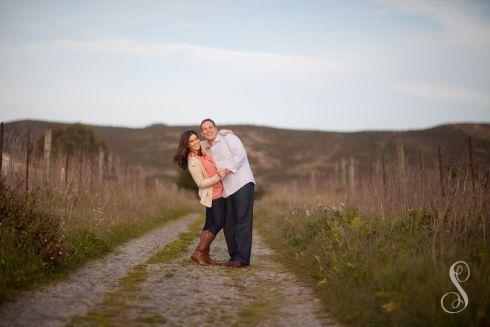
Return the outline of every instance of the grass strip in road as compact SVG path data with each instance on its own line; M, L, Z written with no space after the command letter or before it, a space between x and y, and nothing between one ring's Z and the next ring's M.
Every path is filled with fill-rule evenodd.
M167 244L143 263L133 266L126 276L120 279L116 289L107 293L100 307L84 316L74 316L68 326L98 325L107 326L124 324L151 323L163 323L166 321L165 317L152 315L137 317L132 321L125 321L124 317L128 310L135 309L144 315L145 311L144 306L137 306L128 304L142 298L142 295L138 293L141 289L141 284L148 278L148 266L152 264L166 264L184 254L192 243L199 233L202 223L201 219L189 224L189 231L178 234L177 239Z
M67 265L70 269L80 266L90 259L100 257L115 248L115 247L132 239L143 235L148 232L168 222L176 219L188 213L187 209L178 209L156 217L148 219L142 222L134 223L120 223L110 227L106 230L97 235L90 231L86 230L75 230L68 236L67 241L70 253L72 253L71 259Z
M272 320L279 314L279 310L284 303L284 299L279 290L281 286L276 283L270 282L266 285L256 286L248 296L251 300L239 310L240 324L251 325L256 325L261 322Z

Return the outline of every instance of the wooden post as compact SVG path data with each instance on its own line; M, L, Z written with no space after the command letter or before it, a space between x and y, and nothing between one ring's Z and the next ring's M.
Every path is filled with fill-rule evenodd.
M4 125L2 121L0 124L0 179L2 175L3 161L3 148L4 130Z
M79 181L78 185L79 185L78 189L81 190L82 188L82 178L83 160L83 150L84 149L80 148L79 159Z
M27 197L29 190L29 175L30 157L30 129L28 129L27 132L27 141L26 160L26 166L25 185L26 197Z
M113 176L113 153L111 152L108 153L107 171L107 175L108 179L112 180Z
M397 147L397 151L398 167L399 178L402 179L404 178L405 174L405 160L404 149L403 144L399 144Z
M347 173L346 169L347 163L345 158L342 158L341 161L341 182L342 186L345 186L347 182L347 177L346 175Z
M69 161L69 153L67 150L66 154L65 165L65 174L64 178L65 186L68 182L68 177Z
M337 185L335 185L338 189L338 186L340 182L340 163L341 162L337 161L335 163L335 184Z
M102 147L99 147L98 166L98 174L99 180L101 183L104 179L104 151Z
M385 197L386 195L386 177L385 160L385 154L383 151L382 158L382 173L383 187L383 191Z
M96 185L96 182L95 182L98 178L96 168L97 168L97 164L96 155L93 154L93 153L89 156L88 160L89 160L90 169L89 173L90 183L89 187L91 191L94 190L94 186Z
M441 196L445 198L444 182L443 165L442 152L440 144L438 147L438 152L439 170L440 180L441 192Z
M114 178L118 181L120 181L121 175L120 177L121 171L121 161L119 156L116 156L114 160L115 162L113 170Z
M315 171L311 171L310 175L310 179L312 192L313 195L316 195L316 173Z
M349 170L349 184L351 193L355 192L354 191L355 185L355 172L354 159L351 155L350 159Z
M373 162L369 161L368 162L369 168L368 172L369 176L369 186L372 187L373 185Z
M420 148L418 148L417 155L417 164L419 176L419 184L422 191L423 189L423 185L424 173L423 175L424 168L422 156L422 152Z
M45 186L48 187L50 186L50 172L51 160L52 138L52 129L48 127L45 131L44 142L44 150L45 172Z
M136 166L138 167L135 167L136 174L135 178L136 192L140 191L139 190L140 178L140 166Z
M468 139L468 163L471 176L472 186L473 193L475 194L476 187L475 179L476 181L474 162L474 158L472 142L472 138L470 136Z

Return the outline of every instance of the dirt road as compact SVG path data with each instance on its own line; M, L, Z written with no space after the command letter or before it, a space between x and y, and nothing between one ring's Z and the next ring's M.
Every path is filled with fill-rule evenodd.
M46 286L34 292L25 292L9 303L0 308L0 326L85 326L112 325L143 326L147 325L192 326L210 325L317 326L336 325L324 312L311 290L300 283L293 274L273 260L274 252L265 246L259 235L254 234L252 263L250 267L238 269L217 266L205 267L197 265L190 260L190 255L197 242L199 223L203 218L195 214L191 214L169 223L121 246L114 252L102 259L96 260L73 272L67 280ZM224 261L228 259L224 238L221 232L213 244L212 253L214 259Z

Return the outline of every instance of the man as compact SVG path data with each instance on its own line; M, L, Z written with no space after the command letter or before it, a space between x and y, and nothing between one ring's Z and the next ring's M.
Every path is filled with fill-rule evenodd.
M224 232L230 256L227 266L237 268L250 265L250 261L252 242L252 229L255 182L247 157L246 151L240 139L235 135L219 135L214 121L210 119L206 119L201 122L201 130L202 134L206 140L202 145L207 148L212 156L219 171L224 189L224 196L227 202L227 208L233 209L226 213Z

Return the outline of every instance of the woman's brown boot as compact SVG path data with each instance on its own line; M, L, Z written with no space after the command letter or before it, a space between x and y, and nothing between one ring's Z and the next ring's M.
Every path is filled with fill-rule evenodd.
M203 236L205 231L202 231L200 235L200 241L198 245L194 251L191 256L191 259L201 265L207 265L207 262L205 261L205 257L202 252L204 249L204 241Z
M209 239L210 240L206 243L207 247L202 252L205 258L205 261L210 265L214 265L215 263L211 258L209 254L210 252L210 246L211 244L214 240L216 236L216 234L214 234L206 230L207 231L204 231L205 236L203 236Z
M192 260L196 261L198 264L203 265L208 265L213 264L209 262L209 251L210 245L214 239L216 235L206 230L201 233L200 238L200 242L191 256Z

